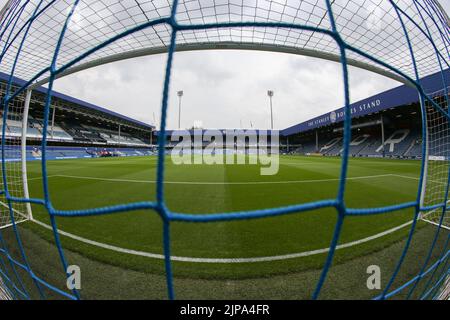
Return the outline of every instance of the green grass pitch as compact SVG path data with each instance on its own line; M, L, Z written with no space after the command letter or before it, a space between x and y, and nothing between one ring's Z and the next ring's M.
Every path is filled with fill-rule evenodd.
M204 277L248 277L282 273L321 267L325 254L283 259L284 255L297 254L329 247L336 220L336 209L329 208L278 217L232 222L196 223L172 223L171 247L173 256L188 258L183 262L175 262L175 274ZM335 198L337 194L341 162L340 158L281 156L279 173L273 176L260 176L259 165L174 165L167 157L165 192L167 205L172 211L198 214L267 208ZM68 210L90 208L146 200L155 200L156 157L127 157L48 161L48 177L51 199L55 208ZM414 200L417 193L420 162L366 158L350 160L346 193L346 205L351 208L384 206ZM124 249L162 255L162 223L156 212L149 210L88 217L57 218L58 228L82 238ZM347 244L373 236L411 221L414 213L411 209L381 215L362 217L346 217L339 244ZM63 236L63 244L68 248L102 261L137 270L150 271L162 271L161 260L103 249ZM405 227L382 237L343 249L336 259L342 261L377 250L404 237L409 228ZM31 197L43 197L40 162L30 162L28 166L29 184ZM217 263L189 262L193 258L222 259L238 258L242 259L268 257L270 261L250 263ZM49 224L48 214L42 206L33 205L34 219ZM40 226L34 224L31 228L51 240L51 233Z

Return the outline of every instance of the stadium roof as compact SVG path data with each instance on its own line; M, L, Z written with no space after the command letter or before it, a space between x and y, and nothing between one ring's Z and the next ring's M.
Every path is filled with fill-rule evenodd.
M9 0L2 12L0 30L0 46L4 48L1 57L0 71L9 73L13 69L14 61L19 58L13 75L28 81L37 80L39 85L47 81L54 54L57 50L56 72L58 77L63 75L110 62L146 55L167 53L171 40L172 31L176 32L176 50L229 49L264 50L311 56L340 62L340 48L337 40L345 42L347 62L351 65L370 70L405 83L408 77L414 80L416 60L419 75L424 76L440 71L440 63L449 68L448 56L449 18L437 0L417 1L385 1L377 0L355 1L330 1L339 40L334 33L326 1L296 0L273 1L179 0L176 11L172 12L174 2L169 0L130 0L54 1L47 3L36 0L27 1ZM61 46L57 45L68 15L73 8L74 12L68 24ZM415 51L412 57L410 46Z
M93 111L97 113L103 114L116 119L119 121L131 123L131 124L148 129L154 129L155 127L146 123L134 119L118 113L107 109L79 99L75 98L65 94L57 92L53 90L52 93L52 97L75 105L81 109L86 112L91 112ZM47 91L47 88L41 86L33 89L35 91L46 95ZM14 77L13 79L13 83L20 86L24 85L25 81L21 79ZM9 81L9 75L8 75L0 71L0 81Z
M419 95L416 89L406 85L402 85L356 102L350 105L352 119L358 117L381 111L387 109L419 102ZM344 121L344 106L330 112L301 123L282 130L279 134L286 136L302 132L340 122ZM442 75L443 74L445 78L445 83L450 84L450 69L446 69L443 73L439 72L421 79L421 84L426 93L430 93L442 90L443 86Z

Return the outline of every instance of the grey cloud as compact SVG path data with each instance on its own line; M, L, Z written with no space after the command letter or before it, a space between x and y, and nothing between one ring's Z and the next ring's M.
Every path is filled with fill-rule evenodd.
M182 118L183 127L189 127L197 120L201 120L205 127L215 128L228 127L239 127L242 120L244 126L248 127L251 120L255 127L265 128L269 127L269 116L268 99L266 93L269 88L275 90L274 102L275 124L277 128L283 128L329 111L343 105L343 94L340 65L333 62L284 54L235 51L201 51L186 53L176 53L172 76L168 115L168 128L176 128L178 115L176 90L184 90ZM92 69L58 80L55 88L78 97L147 122L153 122L153 113L159 114L166 56L158 55L121 62ZM362 98L397 84L367 72L352 69L350 80L354 92L363 91L354 98ZM81 84L82 89L75 89Z

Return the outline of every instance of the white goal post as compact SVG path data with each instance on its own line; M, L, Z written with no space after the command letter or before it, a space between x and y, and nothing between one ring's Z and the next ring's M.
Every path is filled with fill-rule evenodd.
M28 117L30 104L31 100L32 90L28 89L26 92L25 102L23 112L22 126L21 149L21 164L22 174L23 192L24 198L29 198L28 180L27 171L27 161L26 140L28 124ZM25 205L26 207L26 214L31 221L33 218L31 205L28 201Z
M6 180L8 192L12 197L19 198L29 198L27 171L27 159L26 140L28 124L28 114L31 97L31 89L25 94L20 94L9 102L6 110L2 110L2 122L6 111L5 129L5 137L3 137L3 121L0 127L2 128L1 137L4 141L4 164L2 164L0 171L2 172L0 184L2 190L5 190L4 181ZM12 226L11 214L10 209L12 209L12 213L15 223L20 223L32 218L32 212L30 203L12 201L9 205L4 193L0 197L0 229L6 228ZM0 93L2 98L6 95L7 83L0 83ZM3 177L4 173L6 177Z

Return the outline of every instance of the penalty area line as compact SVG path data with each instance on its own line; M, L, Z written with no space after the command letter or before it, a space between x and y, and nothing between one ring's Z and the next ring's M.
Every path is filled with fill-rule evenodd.
M304 257L326 253L331 249L329 247L315 250L296 253L272 256L240 258L209 258L197 257L171 256L171 261L175 261L195 263L226 264L255 263L285 260ZM107 244L84 238L62 230L58 229L59 234L67 237L87 244L117 252L161 260L165 259L164 254L159 254L135 250L129 249ZM374 235L361 239L339 245L335 248L338 250L354 246L371 241L395 232L411 224L412 220L401 225ZM35 219L32 219L31 221L49 230L53 230L51 226Z
M329 182L336 181L340 181L340 178L330 178L328 179L295 180L277 181L254 181L232 182L209 182L181 181L164 181L164 184L171 184L194 185L250 185L283 184L290 184L313 183ZM111 178L91 177L87 176L65 175L52 175L47 178L56 177L78 179L93 180L115 182L145 183L157 183L157 180L145 180L129 179ZM374 179L379 178L396 176L401 178L414 179L413 177L396 175L394 174L383 174L379 175L373 175L365 176L349 177L345 180L355 180Z
M211 258L195 257L171 256L171 260L175 261L195 263L232 264L237 263L251 263L277 261L304 257L326 253L331 249L329 247L320 249L296 253L272 256L241 258ZM128 249L92 240L58 229L58 233L63 236L91 245L116 252L151 258L162 260L165 259L164 255L136 250ZM412 220L403 224L374 235L365 238L342 244L336 246L336 250L338 250L354 246L374 240L395 232L411 224ZM54 229L49 225L33 218L28 220L51 231ZM13 208L13 211L21 215L24 214ZM7 206L6 204L0 201L0 205Z
M175 261L195 263L229 264L250 263L278 261L304 257L326 253L331 249L329 247L320 249L296 253L272 256L241 258L211 258L195 257L171 256L171 261ZM165 255L129 249L128 249L92 240L58 229L58 233L63 236L91 245L116 252L128 254L161 260L165 259ZM411 224L414 221L412 220L403 224L374 235L365 238L342 244L336 246L336 250L338 250L354 246L374 240L395 232ZM51 231L54 229L49 225L33 218L28 220L38 225ZM13 211L21 215L24 214L13 208ZM0 205L7 206L6 204L0 201Z

